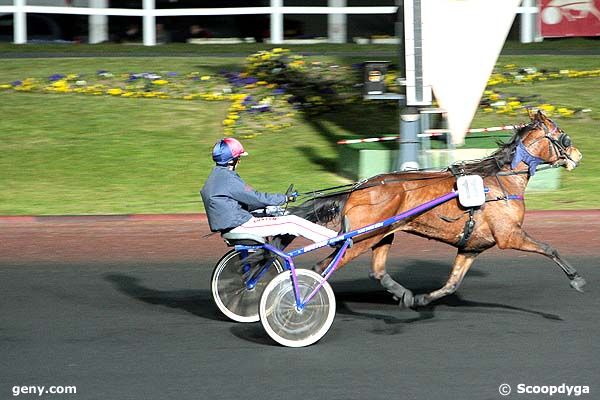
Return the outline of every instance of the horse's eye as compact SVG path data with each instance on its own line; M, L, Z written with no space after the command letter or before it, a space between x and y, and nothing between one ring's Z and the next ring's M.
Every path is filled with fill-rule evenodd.
M560 135L559 140L561 144L564 148L566 148L570 147L572 143L571 138L567 135L563 133L563 134Z

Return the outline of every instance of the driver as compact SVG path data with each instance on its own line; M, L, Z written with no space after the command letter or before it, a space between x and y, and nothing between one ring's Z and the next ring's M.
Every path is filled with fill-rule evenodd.
M287 202L294 202L298 195L296 191L288 195L258 192L244 182L236 171L240 161L240 157L248 155L239 141L233 138L225 138L218 141L213 148L212 157L216 164L200 192L202 197L211 231L223 233L246 233L264 237L288 234L295 236L302 236L314 242L325 240L337 236L336 232L293 215L257 218L249 212L271 206L280 206Z

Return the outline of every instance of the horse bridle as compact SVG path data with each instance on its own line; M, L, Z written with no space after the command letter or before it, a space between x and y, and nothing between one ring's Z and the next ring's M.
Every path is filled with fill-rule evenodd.
M563 131L551 120L553 126L552 130L549 130L546 124L542 122L537 122L536 125L541 126L544 132L544 136L536 139L525 148L528 148L539 141L543 139L548 139L552 145L550 148L556 153L558 159L567 159L576 164L574 160L568 155L567 150L568 147L571 147L572 143L570 136ZM558 138L554 138L553 136L558 130L559 134Z

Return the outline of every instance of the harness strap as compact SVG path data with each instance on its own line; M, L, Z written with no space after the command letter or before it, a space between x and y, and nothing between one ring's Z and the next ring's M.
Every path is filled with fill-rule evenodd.
M463 231L460 236L460 238L456 246L459 248L464 248L471 236L474 230L475 226L475 221L473 217L475 212L475 208L470 208L468 213L469 217L464 226Z

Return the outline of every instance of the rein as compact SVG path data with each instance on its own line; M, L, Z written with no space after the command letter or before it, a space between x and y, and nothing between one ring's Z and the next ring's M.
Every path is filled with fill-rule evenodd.
M356 190L360 190L382 185L389 183L426 180L437 179L446 179L448 178L435 176L421 177L382 179L372 182L368 185L364 185L371 179L375 180L379 175L376 176L347 184L299 193L299 196L305 196L310 199L322 197L331 197L352 192ZM419 172L446 172L443 170L419 169L417 170L405 171L406 173ZM326 193L330 191L334 191L331 193ZM417 188L410 190L416 190ZM338 189L344 189L342 190L336 190ZM425 185L425 187L430 185Z

